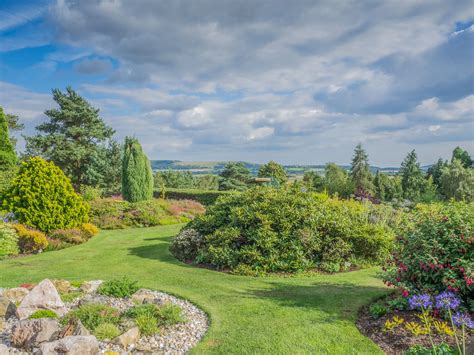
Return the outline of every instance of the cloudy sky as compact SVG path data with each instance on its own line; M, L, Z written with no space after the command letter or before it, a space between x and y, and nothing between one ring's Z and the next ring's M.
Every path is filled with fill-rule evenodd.
M139 138L151 159L210 160L242 160L262 162L272 159L284 163L349 163L354 145L363 142L372 163L381 166L398 165L409 150L416 149L423 164L431 163L440 156L447 158L457 144L474 153L474 6L472 1L360 0L350 1L256 0L1 0L0 6L0 104L6 112L18 114L26 125L27 135L45 118L42 111L52 107L51 89L72 86L100 110L103 118L116 129L118 139L131 134Z

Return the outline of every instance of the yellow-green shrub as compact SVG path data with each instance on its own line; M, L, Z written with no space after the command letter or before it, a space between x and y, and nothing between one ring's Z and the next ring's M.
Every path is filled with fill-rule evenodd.
M31 229L21 224L17 224L13 226L18 236L18 246L22 253L35 253L41 250L43 250L48 246L48 242L47 238L45 234L37 230Z
M14 213L19 222L37 228L42 231L47 232L58 229L71 228L78 226L88 221L88 206L79 195L75 193L70 181L60 169L52 163L38 157L34 157L27 162L23 162L18 174L12 182L10 186L2 195L2 209Z
M98 234L99 232L99 230L94 224L90 223L83 223L80 228L87 237L90 238Z
M0 258L5 256L16 255L20 252L17 244L18 242L18 237L15 230L13 229L11 225L4 223L0 222Z

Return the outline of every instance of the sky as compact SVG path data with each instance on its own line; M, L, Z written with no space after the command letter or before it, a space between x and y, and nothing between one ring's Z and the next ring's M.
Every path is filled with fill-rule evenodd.
M223 0L0 0L0 104L7 113L17 114L26 126L24 134L31 135L39 123L45 120L44 111L55 107L50 90L71 86L100 111L101 117L116 130L116 138L120 140L129 135L139 139L150 159L173 159L189 161L242 160L261 163L272 160L285 164L349 163L356 143L363 143L372 165L397 167L408 152L415 149L422 164L430 164L440 157L449 158L454 147L459 145L474 155L474 4L470 1L357 0L351 1Z

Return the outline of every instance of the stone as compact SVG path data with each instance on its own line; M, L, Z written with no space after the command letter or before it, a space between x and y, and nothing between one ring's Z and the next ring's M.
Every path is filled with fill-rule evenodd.
M131 297L131 300L136 303L140 304L145 303L154 303L157 297L155 293L153 291L146 289L140 289L134 293Z
M92 281L87 281L82 284L80 288L83 292L88 294L95 293L103 282L102 280L94 280Z
M11 302L8 298L1 296L0 297L0 319L7 319L15 315L16 309L16 308L15 304Z
M14 326L12 330L11 341L14 346L20 348L28 349L41 343L55 340L60 329L58 321L52 319L42 318L40 319L35 319L20 321L16 324Z
M9 353L9 348L4 344L0 344L0 354L5 355L9 354L10 352Z
M52 280L52 282L56 289L59 293L67 293L72 289L71 284L69 281L65 280Z
M20 320L25 319L38 310L46 309L54 311L60 318L68 312L51 280L45 279L32 289L28 295L23 300L17 309L17 315Z
M136 344L140 338L140 331L138 327L133 327L125 332L119 336L113 339L112 342L121 346L125 349L131 344Z
M85 336L90 335L90 332L87 330L79 319L72 319L61 332L58 338L62 338L68 336Z
M42 355L55 355L59 354L78 355L94 355L99 354L99 344L97 340L94 336L68 336L64 338L53 342L50 342L41 344L39 354Z
M7 298L14 303L18 303L22 301L30 291L26 288L22 287L18 287L16 288L12 288L4 290L3 295L3 296Z

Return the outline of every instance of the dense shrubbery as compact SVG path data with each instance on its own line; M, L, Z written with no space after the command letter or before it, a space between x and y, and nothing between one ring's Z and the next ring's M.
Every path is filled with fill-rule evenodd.
M57 166L37 157L23 163L18 174L9 187L2 195L2 209L14 213L19 222L39 229L45 232L65 228L72 228L88 221L88 207L81 197L75 193L70 181Z
M393 255L385 275L387 283L401 288L410 293L417 292L437 293L447 289L458 293L465 299L472 298L474 294L474 205L458 202L452 202L444 204L419 205L409 214L396 244L397 248Z
M11 225L4 223L0 222L0 258L7 256L16 255L19 253L18 240L18 236L15 230Z
M166 198L170 199L181 200L192 200L197 201L202 204L206 206L212 205L220 196L225 196L231 194L235 194L239 192L235 191L216 191L204 190L182 189L166 189ZM155 190L155 197L162 197L162 190Z
M36 230L30 228L24 225L19 224L15 224L14 227L18 236L18 246L21 252L26 254L31 253L36 253L41 251L45 249L48 245L48 241L46 236L43 232Z
M197 202L188 200L180 201L159 200L159 199L134 203L112 198L96 200L90 202L91 208L90 214L92 222L101 228L106 229L118 229L130 227L142 227L182 223L188 222L197 215L204 212L203 206Z
M368 203L336 200L320 194L306 193L294 188L275 189L271 188L256 188L237 195L231 195L220 198L207 212L190 223L174 241L171 250L178 258L212 265L217 268L229 268L236 272L243 273L276 272L292 272L316 267L329 271L337 271L356 266L362 266L380 262L389 255L393 241L393 233L388 224L392 222L391 210Z
M81 244L87 241L94 236L99 232L98 228L92 224L87 223L77 228L63 229L56 230L50 233L49 236L50 239L58 240L58 241L69 244Z

